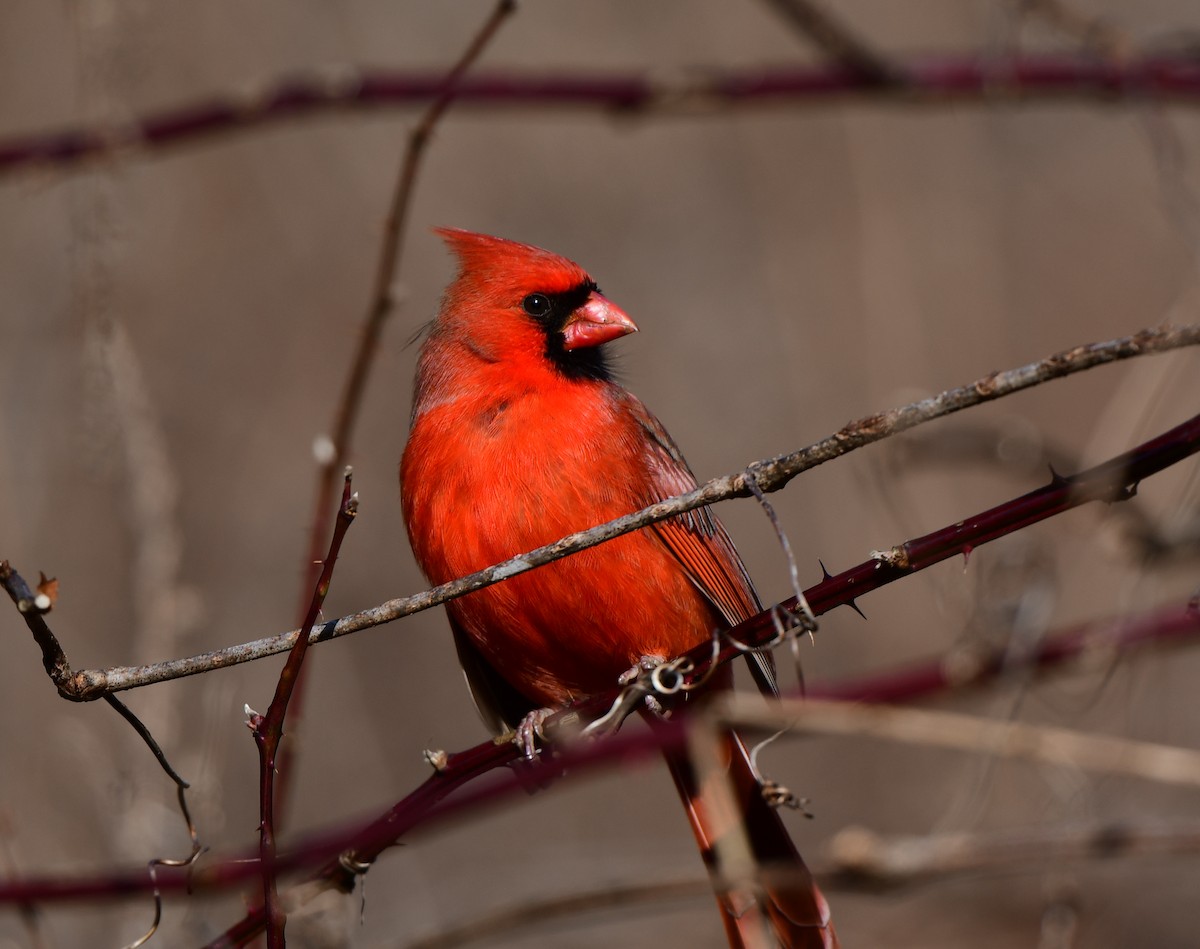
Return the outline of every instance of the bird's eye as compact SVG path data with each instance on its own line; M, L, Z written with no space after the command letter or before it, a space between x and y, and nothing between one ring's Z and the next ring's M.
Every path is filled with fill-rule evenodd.
M551 303L549 299L546 295L538 293L527 295L522 302L523 309L528 314L535 317L541 317L547 314L551 308Z

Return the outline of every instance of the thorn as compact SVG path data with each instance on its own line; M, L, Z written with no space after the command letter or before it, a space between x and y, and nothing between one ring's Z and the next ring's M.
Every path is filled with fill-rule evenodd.
M1137 495L1138 486L1139 482L1135 482L1127 486L1117 486L1113 488L1111 496L1106 499L1104 503L1110 505L1129 500Z
M1067 483L1069 479L1062 475L1054 468L1053 464L1047 464L1051 475L1051 486L1060 486Z
M439 749L437 750L427 749L423 751L423 756L426 762L438 773L444 772L448 765L448 754L443 750Z
M843 605L846 605L853 609L865 621L867 618L854 599L850 599Z
M832 579L832 575L828 571L822 560L818 558L818 562L821 568L822 574L822 579L827 580Z
M962 554L964 561L963 565L964 573L969 564L970 557L973 551L973 546L969 544L963 545Z

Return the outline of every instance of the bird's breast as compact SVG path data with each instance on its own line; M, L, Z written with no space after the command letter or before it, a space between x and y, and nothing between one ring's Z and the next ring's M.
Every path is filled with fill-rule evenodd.
M406 513L414 543L428 548L417 552L432 580L444 582L638 508L638 488L625 447L628 441L603 392L590 399L546 399L533 392L517 390L488 397L475 395L447 401L418 415L405 453L402 476ZM420 526L451 525L456 537Z

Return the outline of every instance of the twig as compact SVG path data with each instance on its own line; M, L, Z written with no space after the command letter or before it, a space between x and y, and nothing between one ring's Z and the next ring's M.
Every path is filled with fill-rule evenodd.
M1007 102L1031 106L1070 101L1125 103L1153 100L1193 106L1200 102L1200 64L1190 55L1157 55L1122 63L1075 55L1015 57L998 65L983 55L954 53L895 61L892 68L897 78L882 89L873 77L841 65L795 66L722 72L710 70L684 81L664 81L651 75L633 74L495 72L465 78L456 89L457 107L489 112L501 107L618 112L623 115L678 114L697 116L721 115L729 109L779 105L827 105L854 98L890 104L934 106ZM122 155L153 153L324 113L408 107L430 101L444 90L444 76L425 72L377 71L345 67L286 76L249 91L185 103L123 124L76 128L11 136L0 141L0 175L33 168L70 168L87 161Z
M279 677L273 699L265 716L251 714L249 722L260 756L260 864L262 875L264 904L268 921L268 949L283 949L286 916L279 901L276 883L275 794L276 759L288 708L310 641L301 637L294 643ZM347 470L344 477L343 493L334 531L305 619L304 628L311 628L319 615L331 583L333 572L342 542L357 513L358 499L351 489L351 472Z
M1200 324L1144 331L1129 337L1077 347L1023 367L991 374L969 384L921 401L852 422L834 434L800 451L756 462L749 467L763 492L777 491L798 474L861 447L946 415L1105 363L1200 343ZM691 492L651 505L643 510L578 533L463 578L411 596L394 599L367 610L346 616L309 632L312 643L320 642L397 620L645 526L712 503L750 494L744 470L711 480ZM275 655L290 648L299 633L293 631L183 659L173 659L147 665L72 672L65 662L50 673L62 696L77 701L89 701L108 693L152 684ZM876 563L867 568L863 578L881 565Z
M880 87L892 85L899 80L899 75L887 59L872 48L833 15L811 0L766 0L767 4L772 8L788 23L823 51L833 62L849 69L866 81Z
M384 323L394 308L394 284L401 258L404 229L422 156L436 126L461 89L464 75L480 56L506 17L515 9L516 0L500 0L458 61L438 83L438 93L409 135L405 152L390 203L363 328L339 403L331 436L332 450L329 460L322 462L306 565L317 565L323 543L323 524L333 500L337 473L345 468L363 391L370 372ZM314 566L309 568L306 589L311 589L318 571Z
M956 713L880 705L872 706L810 699L767 701L747 693L727 692L713 698L695 717L707 718L719 729L787 729L792 733L865 737L1078 768L1168 784L1200 788L1200 750L1105 736L1055 727L992 720Z
M1200 852L1200 823L1165 824L1160 822L1153 824L1118 823L1012 830L996 833L960 833L884 838L863 827L849 827L837 833L826 848L830 861L821 879L833 888L875 891L930 882L952 874L1002 870L1014 865L1077 862L1117 857L1192 854Z
M103 695L104 701L130 725L149 749L162 769L176 785L178 803L191 843L191 852L185 859L154 858L148 863L149 877L155 908L153 921L148 931L128 948L133 949L144 944L156 932L161 916L161 895L157 885L157 867L188 867L199 857L203 849L187 803L186 794L189 785L173 767L148 728L115 694ZM0 582L13 600L42 651L43 665L53 681L56 675L70 675L70 668L60 644L44 619L44 614L52 608L54 597L42 591L35 595L20 575L13 570L7 561L0 561ZM42 586L53 585L43 579Z

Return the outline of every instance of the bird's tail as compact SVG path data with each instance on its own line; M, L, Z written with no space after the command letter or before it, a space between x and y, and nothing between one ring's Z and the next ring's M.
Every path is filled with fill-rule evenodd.
M729 735L722 750L728 766L728 774L702 774L684 750L668 749L664 754L711 878L730 945L734 949L782 946L786 949L838 949L839 944L831 918L829 907L790 837L777 810L765 800L744 744L736 735ZM732 872L730 854L745 854L748 843L750 861L740 860L752 868L750 873ZM726 782L723 789L715 782Z

